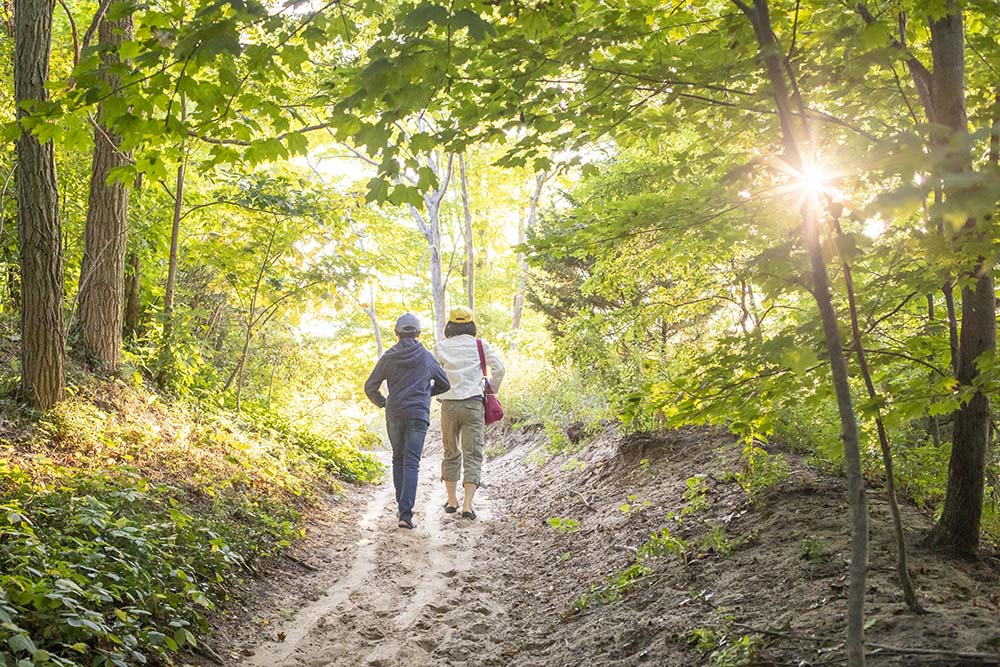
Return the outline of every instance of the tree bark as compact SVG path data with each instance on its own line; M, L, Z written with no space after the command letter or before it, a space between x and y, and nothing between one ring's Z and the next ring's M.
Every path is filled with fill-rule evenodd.
M954 416L954 428L946 494L942 515L929 536L929 541L942 549L973 558L978 552L990 423L990 402L986 395L977 390L969 401L963 404ZM932 95L936 122L961 139L967 132L964 72L964 24L961 6L954 0L949 0L946 15L930 23L933 66ZM957 377L960 388L971 389L978 374L977 362L980 356L994 351L996 340L996 314L991 261L977 256L970 271L971 283L961 289L962 308ZM970 168L972 159L963 141L947 143L952 147L946 170L958 174ZM957 241L982 242L985 230L971 218L957 234ZM945 193L947 198L961 198L964 193L957 189Z
M17 181L18 203L18 228L21 266L22 304L21 313L21 394L35 407L46 410L63 397L66 379L66 353L64 321L64 282L61 224L59 214L58 189L53 142L42 143L24 126L17 144L18 168ZM48 100L49 57L51 44L53 4L47 0L15 0L15 43L14 66L15 99L19 121L25 117L32 102Z
M121 182L108 183L112 169L128 165L131 157L120 150L121 138L105 123L102 104L94 125L95 144L92 162L89 199L85 231L85 244L78 295L78 312L81 338L85 357L94 363L96 369L113 374L118 368L123 332L124 271L129 191ZM102 78L114 92L120 89L120 79L113 69L120 63L115 49L125 41L132 38L133 30L132 16L128 15L120 19L102 21L98 32L102 58Z
M464 155L459 155L459 170L464 218L463 232L465 251L465 269L464 274L467 297L467 306L474 311L475 305L475 268L473 228L468 189L468 183Z
M861 667L865 664L864 641L864 606L868 561L868 519L867 500L862 477L859 435L837 315L833 305L823 251L818 217L819 209L813 192L802 205L802 236L810 259L813 293L821 316L841 424L851 521L851 554L847 617L847 657L849 667ZM752 24L772 88L785 148L786 158L794 167L801 170L805 164L795 126L791 99L783 65L784 55L772 30L767 0L753 0L752 6L741 0L732 0ZM807 119L803 116L801 120L803 136L808 136Z

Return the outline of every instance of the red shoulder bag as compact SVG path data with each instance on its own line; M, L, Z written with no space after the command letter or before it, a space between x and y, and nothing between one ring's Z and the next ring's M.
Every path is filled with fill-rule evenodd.
M485 416L484 420L486 424L491 424L501 420L504 415L502 407L494 391L489 382L487 375L487 369L483 344L481 340L477 339L477 344L481 369L483 378L484 393L483 398L485 411L484 412Z

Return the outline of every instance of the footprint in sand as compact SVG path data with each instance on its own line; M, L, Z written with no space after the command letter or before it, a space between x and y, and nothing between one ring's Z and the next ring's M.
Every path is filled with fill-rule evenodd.
M434 604L430 604L426 607L429 609L436 615L440 616L445 614L452 610L452 605L447 603L438 605Z
M416 640L414 643L419 647L428 653L432 653L437 647L437 642L434 638L430 637L426 637Z

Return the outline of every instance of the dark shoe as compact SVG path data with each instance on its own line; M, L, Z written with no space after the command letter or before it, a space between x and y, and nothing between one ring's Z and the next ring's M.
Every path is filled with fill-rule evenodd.
M449 514L452 514L457 512L458 508L457 506L452 506L446 502L444 506L444 511Z
M398 523L398 527L408 529L414 529L415 525L412 520L408 520L400 519Z
M475 512L470 510L471 511L463 511L461 515L463 519L474 520L477 518Z

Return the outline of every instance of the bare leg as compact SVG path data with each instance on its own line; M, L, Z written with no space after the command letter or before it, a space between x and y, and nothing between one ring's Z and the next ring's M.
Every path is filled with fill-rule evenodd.
M473 500L475 493L478 488L477 484L466 483L464 486L464 498L462 512L471 512Z
M447 496L447 504L452 507L458 507L457 492L457 481L450 481L446 480L444 483L446 488Z

